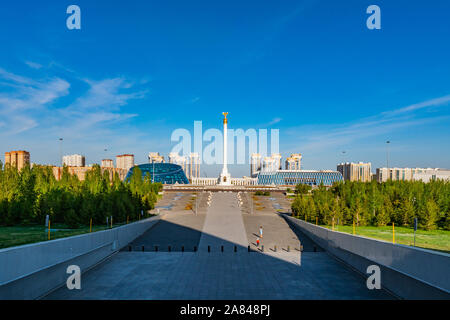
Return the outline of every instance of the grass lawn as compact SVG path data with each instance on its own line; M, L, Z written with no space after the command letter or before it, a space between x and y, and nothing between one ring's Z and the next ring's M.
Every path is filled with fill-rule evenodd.
M416 235L416 246L423 248L436 250L450 253L450 231L442 230L424 231L426 230L417 230ZM356 227L356 235L368 237L392 242L393 238L392 233L392 226L379 227L369 226ZM395 243L413 246L414 244L414 232L413 228L399 227L395 226ZM340 225L335 227L335 231L350 233L353 233L353 226L344 226ZM333 227L324 225L323 227L331 229Z
M19 225L21 226L0 226L0 248L4 248L43 241L48 241L48 230L42 225L29 225L25 226ZM51 224L50 240L82 234L90 232L90 226L82 226L77 229L69 229L66 225L60 224ZM106 224L102 226L92 226L92 232L99 231L107 229ZM123 224L113 224L113 228L123 225Z

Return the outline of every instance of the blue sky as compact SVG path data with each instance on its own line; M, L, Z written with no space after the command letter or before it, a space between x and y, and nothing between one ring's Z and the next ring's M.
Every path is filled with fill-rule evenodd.
M374 168L386 165L386 140L390 140L390 166L409 167L450 167L450 1L366 1L362 0L332 1L307 0L303 1L140 1L27 1L17 0L0 3L0 152L23 149L31 152L32 162L54 164L59 162L59 137L64 137L63 154L80 153L86 155L88 164L122 153L135 153L137 163L145 163L148 152L158 151L166 155L175 144L170 142L171 132L178 128L193 129L193 120L201 120L205 128L221 128L221 112L228 111L230 128L280 129L280 150L284 157L293 152L303 153L304 169L335 169L337 163L343 161L371 161ZM67 30L66 25L66 8L73 3L81 7L82 30ZM375 3L381 8L381 30L368 30L366 8ZM232 176L248 175L248 166L231 167ZM217 174L219 170L214 166L201 169L209 176Z

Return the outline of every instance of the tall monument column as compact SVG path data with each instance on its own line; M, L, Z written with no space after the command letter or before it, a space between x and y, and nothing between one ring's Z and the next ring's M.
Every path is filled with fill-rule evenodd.
M231 185L231 177L227 169L227 118L228 112L223 112L224 117L223 122L223 149L224 147L223 154L223 166L222 171L219 178L219 185Z

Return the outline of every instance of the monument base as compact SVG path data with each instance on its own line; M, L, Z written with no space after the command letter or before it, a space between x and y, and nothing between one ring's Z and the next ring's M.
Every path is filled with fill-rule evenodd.
M218 184L221 185L226 185L231 186L231 176L228 172L226 173L221 173L218 180Z

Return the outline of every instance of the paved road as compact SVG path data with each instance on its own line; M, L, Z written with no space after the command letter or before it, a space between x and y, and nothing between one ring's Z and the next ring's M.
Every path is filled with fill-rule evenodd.
M295 234L283 220L276 215L262 215L249 218L240 213L234 194L228 193L215 193L202 225L201 217L183 212L170 212L162 224L150 230L134 243L150 243L177 240L199 242L198 252L120 252L93 269L82 275L82 290L69 290L64 287L50 294L46 299L293 299L391 299L385 291L367 289L364 278L335 260L324 252L305 252L300 255L299 251L251 252L246 251L249 232L253 233L261 223L265 223L265 236L273 241L278 237L283 243L295 240ZM222 254L219 249L220 244L226 248ZM207 245L213 246L211 252L207 252ZM239 248L236 253L232 249L235 245Z

